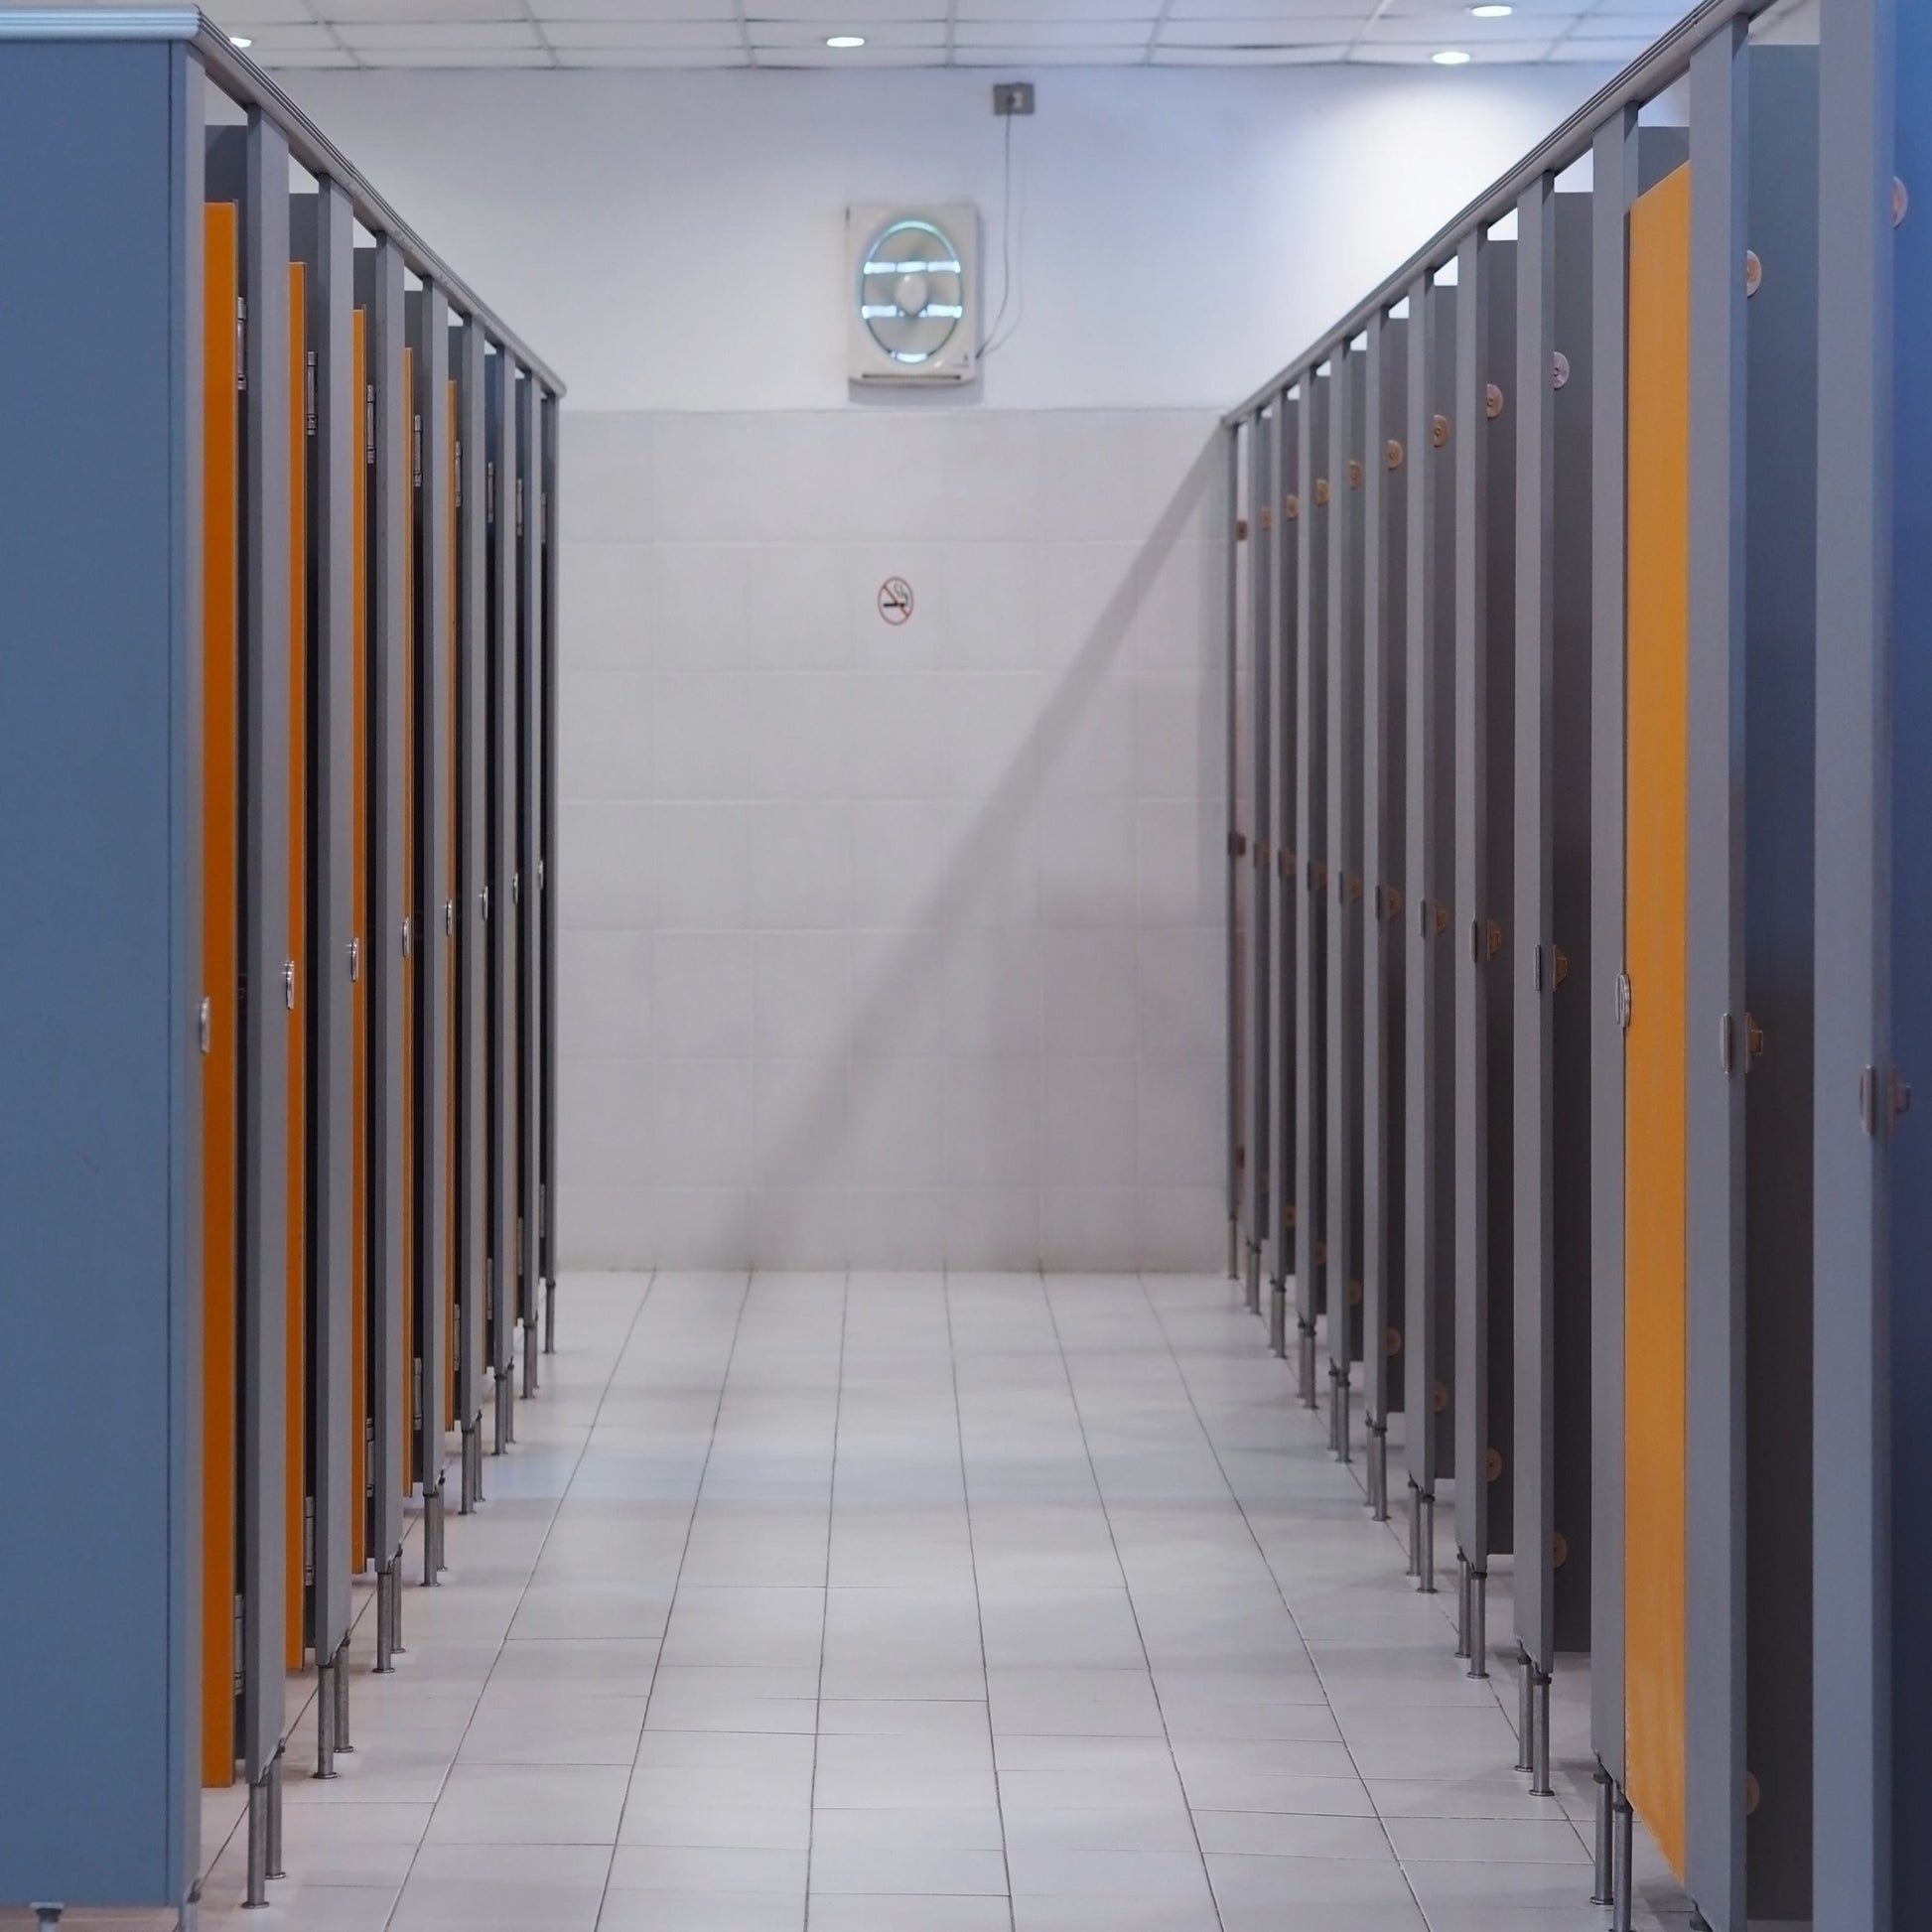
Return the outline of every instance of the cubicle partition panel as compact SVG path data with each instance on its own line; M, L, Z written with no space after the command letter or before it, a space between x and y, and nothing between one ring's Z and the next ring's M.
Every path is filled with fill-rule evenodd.
M1547 176L1527 193L1519 209L1515 819L1518 845L1514 885L1514 1156L1515 1479L1513 1611L1519 1649L1521 1760L1539 1793L1549 1792L1549 1688L1558 1650L1587 1648L1590 1449L1588 960L1590 765L1592 207L1588 195L1561 193Z
M516 830L511 901L516 920L516 1230L517 1305L523 1332L523 1394L535 1396L539 1383L541 1298L538 1271L538 1171L539 1167L541 967L537 878L541 840L542 653L541 604L542 421L539 380L526 368L518 377L515 513L518 614L513 700L516 742Z
M1478 230L1463 239L1457 257L1457 358L1450 432L1456 452L1454 754L1455 895L1454 1157L1456 1376L1452 1399L1456 1441L1455 1519L1461 1588L1457 1651L1475 1678L1487 1675L1486 1593L1489 1556L1511 1550L1513 1390L1512 1317L1510 933L1513 832L1514 534L1514 442L1507 409L1515 374L1516 244Z
M554 391L540 391L539 426L544 441L540 477L540 672L537 691L540 781L537 887L539 904L538 997L539 1166L538 1188L539 1270L544 1286L544 1349L555 1352L557 1281L556 1251L558 1108L557 963L558 959L558 722L560 714L559 628L560 402Z
M36 187L0 211L9 272L64 290L62 302L0 315L0 417L9 426L0 553L13 628L0 661L0 821L8 825L5 1050L35 1108L12 1123L0 1168L0 1236L22 1277L42 1284L12 1323L21 1391L0 1420L0 1448L25 1475L0 1507L7 1549L64 1551L59 1588L0 1595L0 1647L33 1663L0 1684L0 1731L16 1769L0 1851L0 1900L179 1908L189 1917L202 1874L198 1787L246 1782L246 1902L261 1905L279 1868L283 1754L292 1729L291 1673L316 1667L316 1774L346 1744L351 1572L378 1566L377 1668L394 1664L411 1448L427 1484L426 1561L436 1558L448 1305L448 963L455 950L450 755L454 459L423 466L406 394L405 274L418 279L417 395L436 451L452 431L442 359L455 279L276 86L198 13L0 13L0 171ZM524 569L546 614L527 658L535 681L510 690L530 802L555 781L540 700L555 650L555 554L533 551ZM468 311L523 360L535 420L554 425L557 384L463 291ZM425 1066L406 1060L406 977L419 964ZM533 1019L527 1090L553 1106ZM413 1313L423 1386L405 1380L404 1317ZM555 454L534 435L545 501L556 492ZM551 835L540 803L524 804L532 846ZM410 688L413 616L425 682ZM403 1113L406 1074L425 1118Z
M1242 513L1245 466L1242 451L1254 432L1249 427L1233 426L1226 439L1226 504L1223 664L1224 674L1225 882L1224 898L1225 979L1223 1026L1226 1053L1225 1177L1228 1230L1228 1278L1240 1278L1244 1205L1242 1178L1246 1077L1245 1058L1243 875L1245 838L1242 831L1241 766L1239 724L1242 702L1242 660L1244 558L1250 519Z
M1405 598L1408 582L1407 465L1413 460L1403 441L1411 434L1407 400L1409 321L1378 313L1368 321L1362 444L1362 656L1359 749L1363 892L1360 978L1362 1199L1360 1275L1363 1284L1362 1358L1368 1505L1377 1521L1388 1517L1388 1421L1404 1408L1406 1195L1404 897L1407 722Z
M1297 521L1299 599L1295 630L1296 728L1296 814L1293 847L1300 859L1294 1068L1296 1099L1297 1307L1301 1400L1315 1407L1317 1324L1326 1304L1325 1011L1328 861L1326 857L1325 707L1329 573L1327 529L1331 498L1329 428L1333 380L1327 364L1303 373L1297 421L1299 473L1310 482Z
M1293 386L1277 393L1272 504L1279 531L1272 550L1272 627L1269 635L1272 757L1267 839L1273 853L1269 1046L1270 1273L1269 1330L1271 1351L1280 1360L1288 1356L1288 1308L1291 1280L1300 1278L1296 1149L1296 1040L1299 931L1303 899L1296 828L1299 696L1297 643L1300 609L1300 529L1306 485L1301 464L1301 394Z
M1361 1128L1361 975L1364 867L1359 759L1363 671L1363 463L1367 352L1365 343L1336 352L1330 395L1326 523L1328 592L1324 717L1326 853L1332 877L1327 916L1323 1026L1326 1043L1322 1116L1326 1137L1327 1328L1331 1449L1344 1461L1350 1459L1352 1369L1361 1352L1363 1291L1360 1271L1362 1163Z
M1274 558L1285 533L1278 533L1274 474L1281 423L1280 403L1259 415L1247 433L1249 531L1247 550L1249 758L1245 777L1247 915L1243 1011L1245 1087L1244 1156L1245 1295L1250 1311L1260 1311L1262 1275L1270 1218L1272 1092L1271 1061L1273 886L1268 827L1273 770Z
M1425 271L1409 288L1409 451L1405 657L1407 767L1404 851L1405 972L1405 1424L1410 1502L1410 1567L1424 1592L1436 1589L1435 1519L1438 1486L1455 1473L1451 1398L1454 1376L1453 1216L1453 966L1450 901L1454 891L1454 730L1455 462L1451 420L1456 335L1455 291Z

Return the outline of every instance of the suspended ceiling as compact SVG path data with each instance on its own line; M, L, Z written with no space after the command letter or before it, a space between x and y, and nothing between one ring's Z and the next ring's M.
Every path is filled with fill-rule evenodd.
M1517 0L1508 18L1475 19L1464 0L211 0L214 14L265 67L534 68L938 66L1427 64L1444 51L1466 53L1472 64L1565 62L1620 65L1632 59L1688 9L1680 0ZM825 40L840 33L864 36L863 49L831 50Z

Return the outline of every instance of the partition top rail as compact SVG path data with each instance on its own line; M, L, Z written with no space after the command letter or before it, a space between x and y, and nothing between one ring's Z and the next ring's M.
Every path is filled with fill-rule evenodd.
M1562 172L1590 152L1595 133L1618 112L1645 104L1684 75L1697 49L1735 18L1750 20L1770 10L1779 0L1704 0L1690 13L1434 236L1344 319L1223 418L1223 427L1236 428L1250 421L1277 396L1365 330L1370 319L1407 296L1418 278L1447 266L1469 231L1491 225L1515 209L1524 192L1543 176Z
M285 134L292 156L313 176L327 179L346 194L362 226L396 243L410 271L443 290L457 309L483 325L487 334L558 398L566 387L547 363L496 316L371 185L273 78L232 43L227 34L196 8L16 10L0 6L0 41L178 41L192 44L213 79L242 106L260 110Z

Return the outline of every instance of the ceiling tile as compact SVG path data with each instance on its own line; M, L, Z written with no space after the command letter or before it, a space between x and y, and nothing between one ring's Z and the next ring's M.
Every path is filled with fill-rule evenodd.
M324 52L341 49L342 43L331 29L314 22L307 24L278 23L257 28L248 38L251 43L247 51L258 66L279 63L285 56L308 52Z
M539 47L524 49L448 47L439 48L400 48L383 51L372 64L392 68L427 69L483 69L548 68L553 65L551 56Z
M1468 49L1472 55L1499 48L1518 48L1533 42L1545 47L1576 23L1577 15L1562 18L1481 22L1463 18L1390 17L1369 24L1363 31L1364 44L1426 44L1433 49L1449 46Z
M268 53L259 48L249 50L251 57L260 67L291 69L335 69L353 68L355 57L338 46L324 50L283 49Z
M715 69L750 66L750 55L741 47L736 50L714 49L637 48L560 51L557 58L558 67L583 69Z
M877 53L885 50L945 49L946 29L943 21L917 22L897 21L864 23L865 49L829 50L825 44L828 32L839 32L837 24L785 21L750 20L747 26L755 49L802 49L832 54Z
M479 22L459 24L443 22L372 23L347 21L334 23L344 42L354 51L385 55L392 52L468 50L473 51L540 50L536 29L526 20L515 22Z
M1153 58L1155 65L1173 67L1266 67L1339 65L1345 56L1346 49L1331 46L1311 48L1267 47L1257 48L1172 45L1165 43L1156 49Z
M325 20L374 26L398 26L425 23L465 26L478 23L528 22L528 12L521 0L314 0L316 12Z
M294 23L313 24L317 18L316 9L304 0L229 0L221 5L219 25L225 28L244 28L266 23Z
M1192 46L1232 46L1345 50L1354 44L1360 29L1335 23L1262 17L1232 18L1172 18L1162 27L1162 45Z
M954 64L961 67L994 69L1003 68L1024 72L1033 69L1058 67L1113 67L1145 64L1149 55L1144 44L1113 47L1054 48L1050 47L961 48L956 51Z
M743 35L735 17L709 20L565 23L546 23L543 32L548 44L558 52L692 49L714 48L743 49Z
M961 20L954 27L955 47L1004 48L1146 47L1152 23L1146 20L970 21Z

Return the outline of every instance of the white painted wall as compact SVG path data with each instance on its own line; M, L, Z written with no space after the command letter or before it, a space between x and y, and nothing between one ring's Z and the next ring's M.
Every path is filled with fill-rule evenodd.
M561 371L574 409L819 409L845 406L843 209L851 201L976 201L997 255L1003 127L990 112L990 71L875 69L849 72L289 72L282 79L373 181ZM1600 83L1601 69L1574 66L1531 69L1041 69L1037 116L1015 127L1016 207L1025 321L984 376L983 402L999 407L1227 407L1269 376Z
M997 240L1001 137L984 72L289 75L297 96L572 384L564 422L561 1229L567 1266L1216 1268L1223 1252L1224 487L1216 421L1542 135L1600 76L1578 70L1043 71L1037 117L1016 131L1025 321L968 398L847 397L841 301L843 208L854 200L976 199ZM881 578L914 584L914 622L890 630L874 608Z

